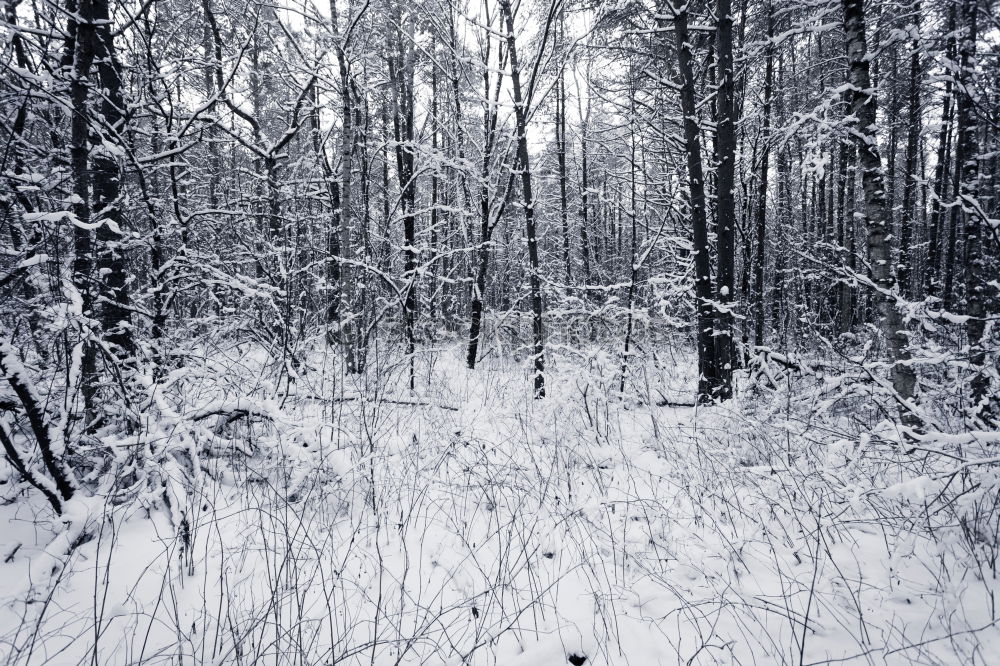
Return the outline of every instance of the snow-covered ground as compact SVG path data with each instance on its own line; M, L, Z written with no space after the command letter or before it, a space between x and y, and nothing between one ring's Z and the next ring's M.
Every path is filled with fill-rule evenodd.
M245 373L225 387L200 385L196 371L183 380L186 414L206 426L204 435L175 436L166 426L147 442L122 441L117 455L127 458L130 445L163 452L175 442L162 494L155 487L118 505L99 494L70 506L68 534L39 497L7 494L0 518L0 662L7 664L496 664L527 666L562 664L996 663L1000 649L993 554L1000 545L980 542L924 507L941 488L888 463L888 449L834 437L835 416L810 422L795 411L762 410L748 393L725 407L654 406L656 396L682 396L691 382L687 356L642 361L631 400L615 395L617 360L599 354L558 358L550 369L547 399L533 400L523 364L488 359L474 373L462 367L460 348L421 353L416 395L406 391L406 365L377 357L364 378L350 378L319 356L301 371L293 389L268 383L253 354L229 359ZM259 415L248 431L245 419L214 423L239 408ZM204 367L226 362L215 352Z

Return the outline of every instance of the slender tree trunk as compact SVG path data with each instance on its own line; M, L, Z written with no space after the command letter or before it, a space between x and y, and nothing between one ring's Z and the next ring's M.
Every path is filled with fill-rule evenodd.
M163 341L167 320L166 299L167 282L163 273L163 266L165 262L165 249L163 225L152 200L151 193L161 191L159 173L154 170L150 177L151 192L147 187L145 178L140 171L139 176L144 201L146 205L149 228L152 239L149 253L151 274L149 291L152 295L152 312L151 325L153 376L156 381L165 373L166 356ZM162 147L159 123L155 117L151 121L150 144L153 154L159 153ZM147 72L152 73L156 70L150 49L147 53ZM150 78L148 93L151 99L156 95ZM147 21L146 27L147 35L151 32Z
M956 308L958 295L955 282L962 279L962 263L958 256L960 236L961 217L961 207L962 185L965 174L964 164L967 159L967 152L973 144L962 140L969 136L968 129L971 120L969 107L963 108L964 92L962 88L965 77L963 61L965 44L957 39L953 42L954 54L958 60L957 65L950 59L951 78L956 81L955 89L954 152L954 164L951 176L951 189L953 197L949 210L948 238L944 263L944 280L943 303L946 310ZM962 28L967 30L964 0L955 0L962 3Z
M592 252L590 234L590 210L589 123L591 108L591 97L588 91L585 111L579 99L582 95L578 94L578 103L580 107L581 123L580 132L581 154L581 201L580 214L581 220L580 231L581 251L584 291L585 296L590 297L588 288L592 280L592 266L591 262ZM586 81L589 87L589 69L586 69Z
M624 393L626 382L628 361L630 356L634 326L633 308L635 303L635 299L638 275L637 234L637 163L636 138L638 130L635 124L636 119L635 102L635 79L631 60L629 66L630 102L630 201L629 205L630 231L630 260L628 289L626 298L627 316L620 386L620 392Z
M320 117L319 93L317 87L314 91L313 107L311 115L311 140L313 153L322 171L331 213L329 224L323 231L326 241L327 256L324 262L326 287L325 312L329 341L334 342L333 332L329 327L340 323L340 294L341 276L339 220L341 206L340 187L322 144Z
M72 282L80 297L83 317L96 318L93 266L93 232L90 227L91 219L90 118L88 99L90 70L95 57L93 34L96 30L93 24L94 8L92 0L82 0L73 7L67 32L70 37L66 45L74 53L67 59L72 63L70 93L72 106L70 162L73 175L74 202L72 208L76 222L73 226L74 259L72 269ZM89 340L84 340L80 372L82 404L86 425L89 429L94 417L93 413L98 383L95 345Z
M532 311L532 326L534 381L534 398L541 398L545 396L545 359L542 316L543 312L539 267L539 259L534 210L535 203L533 195L531 170L527 139L527 112L525 100L522 91L520 65L517 54L512 10L509 0L500 0L501 10L505 17L507 34L506 38L511 70L511 83L514 100L517 140L517 169L521 175L525 223L525 230L528 249L530 298Z
M439 143L438 142L438 86L437 65L432 63L431 108L431 119L432 153L435 163L431 170L430 248L432 253L431 274L432 279L429 288L429 317L432 327L436 326L438 277L438 258L440 254L439 241L439 172L437 164Z
M25 132L29 108L29 100L26 96L20 103L10 130L10 147L13 154L13 173L19 176L25 173L25 166L22 154L26 139ZM16 213L11 201L6 199L0 204L7 213L5 223L8 228L12 247L15 251L33 254L40 238L39 230L35 229L27 239L21 224L22 218ZM31 65L27 55L23 38L17 30L17 8L13 2L6 2L4 15L8 28L17 66L24 71L31 71ZM22 214L35 212L35 208L27 194L13 187L12 197L20 206ZM23 281L20 289L25 299L31 299L36 292L30 281ZM34 327L34 317L28 319L30 324ZM57 149L59 144L54 142L53 148Z
M488 40L485 58L486 66L483 72L484 100L490 100L483 112L483 155L481 164L479 197L480 219L480 240L476 255L476 270L470 307L470 330L467 351L467 366L471 369L475 369L481 337L486 285L486 278L489 264L490 246L494 226L500 218L499 212L495 217L491 207L490 166L496 142L499 102L503 79L502 71L506 63L506 51L502 45L498 52L499 71L492 86L489 68L490 48ZM509 182L513 182L514 175L512 172Z
M414 97L413 93L414 59L413 38L412 34L405 37L401 5L397 2L393 7L396 29L390 33L388 65L394 112L393 123L397 176L401 192L401 205L403 213L404 248L404 279L405 287L403 309L406 352L409 362L409 389L415 390L415 326L418 286L415 207L416 199L416 175L414 169Z
M916 261L916 254L912 246L915 232L918 228L919 218L916 205L916 195L919 176L918 171L918 155L920 148L921 123L920 104L921 64L919 49L919 39L915 38L911 44L912 52L910 57L907 108L906 149L904 175L900 240L900 249L896 271L901 294L904 298L912 299L914 295L913 282L913 271ZM915 14L919 17L920 5L919 0L914 5Z
M336 326L337 336L331 336L331 342L338 339L345 349L347 372L361 372L356 338L354 268L351 263L354 253L352 249L352 194L353 160L355 147L354 116L350 68L347 50L347 35L341 36L336 0L330 0L331 28L334 35L339 74L342 117L341 138L341 164L338 207L335 213L339 218L339 241L330 239L329 251L339 250L339 255L333 255L328 259L338 263L340 269L331 272L331 277L339 273L339 290L334 296L340 301L336 305L330 304L327 311L328 327ZM348 18L352 14L348 3Z
M564 67L560 66L557 76L556 89L556 143L560 197L560 217L562 229L562 249L566 283L569 285L572 279L572 271L570 249L567 185L566 143L566 105L565 72ZM560 20L560 34L559 45L563 43L565 26L561 15Z
M929 225L929 243L926 272L924 276L925 288L927 295L936 295L941 289L940 273L942 266L941 248L942 244L941 240L944 229L943 203L947 195L950 172L951 150L952 140L954 81L950 74L946 79L942 105L941 126L938 135L937 160L933 183L934 190ZM949 13L948 31L950 35L946 51L946 60L953 62L956 56L956 43L954 37L956 22L956 13L953 5Z
M450 76L453 113L451 118L453 131L450 144L459 165L465 161L464 119L459 70L459 61L461 56L456 28L455 9L453 3L449 0L448 7L449 18ZM466 218L468 207L473 205L467 181L467 169L451 169L458 178L453 178L450 200L451 209L448 215L448 236L452 238L457 226L464 232L467 227ZM456 330L460 312L458 305L456 285L446 281L444 288L448 290L448 302L451 315L446 318L446 324L450 330ZM445 273L449 275L457 273L464 259L458 256L449 256Z
M843 0L844 28L849 66L849 82L852 87L850 103L851 114L856 120L855 137L865 201L865 213L868 235L867 241L871 263L872 278L879 290L876 297L881 318L879 324L887 343L889 356L892 363L892 384L899 397L907 402L913 397L916 386L915 372L909 363L908 336L896 300L897 287L891 268L891 255L889 241L891 219L886 200L886 185L882 175L882 164L878 153L876 131L876 99L870 77L870 64L865 31L865 18L863 0ZM903 418L909 421L908 412L904 411Z
M770 148L771 100L773 88L774 60L773 47L769 42L766 48L763 96L760 168L757 185L757 196L755 216L756 246L754 261L754 290L753 299L755 318L754 340L757 346L763 346L765 342L765 302L764 298L766 253L766 225L767 195L769 183ZM773 8L768 4L767 34L769 41L773 36L774 29L773 18Z
M222 93L224 83L222 72L222 41L218 25L211 4L211 0L201 0L206 21L203 27L203 37L202 42L206 58L210 59L206 66L204 76L205 81L206 95L212 101L216 96ZM211 125L206 131L208 139L207 144L209 155L209 207L216 210L219 205L218 193L219 185L219 178L222 171L221 159L218 147L214 139L217 130ZM213 100L210 107L213 111L217 106Z
M856 205L857 177L857 150L853 142L845 145L844 157L846 166L843 212L844 238L843 244L847 253L847 266L851 275L857 271L858 265ZM841 322L838 328L840 333L845 333L851 330L857 320L858 300L852 285L842 281L841 302L840 308Z

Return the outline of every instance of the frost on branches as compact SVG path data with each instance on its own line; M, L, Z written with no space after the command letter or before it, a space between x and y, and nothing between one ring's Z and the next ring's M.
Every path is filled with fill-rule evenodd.
M1000 181L1000 22L991 0L700 0L682 1L217 0L0 2L0 446L0 664L373 664L987 664L1000 648Z

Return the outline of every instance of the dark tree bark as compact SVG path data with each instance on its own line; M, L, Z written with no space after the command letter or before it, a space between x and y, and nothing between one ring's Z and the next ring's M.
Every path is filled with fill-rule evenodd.
M567 151L566 128L566 104L565 71L561 66L557 75L556 90L556 116L555 120L556 130L556 143L560 197L560 218L562 229L562 247L565 278L568 286L572 279L572 271L570 246L567 183L567 166L566 155ZM560 45L564 38L564 17L560 15Z
M916 204L916 197L919 174L917 173L921 131L920 90L922 66L919 49L919 39L915 38L911 44L912 52L910 56L907 105L906 148L904 174L900 242L900 248L896 270L901 295L905 298L912 299L914 295L913 282L913 272L916 262L916 253L913 247L913 239L920 221ZM921 2L917 1L914 6L915 14L919 16Z
M325 299L325 317L327 328L328 341L332 343L336 338L330 326L339 326L341 297L340 226L341 205L340 184L323 148L319 114L320 110L318 88L314 90L313 109L311 115L311 140L313 152L322 172L330 208L329 223L324 230L327 256L324 262L324 277L326 282Z
M692 221L694 247L697 344L699 372L698 401L702 403L712 402L718 386L718 362L714 337L715 313L706 210L705 189L695 94L696 84L692 63L691 45L688 24L687 4L681 8L671 6L674 17L674 31L679 73L681 78L680 95L688 178L690 212Z
M12 345L5 339L0 339L0 373L10 386L25 412L32 433L38 446L42 461L52 479L61 499L65 501L72 497L77 487L77 482L71 470L64 459L65 441L58 436L60 432L65 436L64 431L56 431L49 427L48 419L43 403L32 387L30 378L25 376L25 370ZM84 21L87 16L83 13Z
M964 270L966 333L970 350L969 360L972 372L970 416L992 426L994 420L993 407L989 399L990 378L986 369L987 353L983 338L986 331L986 299L990 280L995 277L986 270L986 258L984 254L985 217L979 197L979 160L976 149L978 129L976 90L976 47L979 5L977 0L963 0L962 8L963 30L959 51L959 92L956 105L957 123L959 128L956 150L957 197L963 224Z
M626 383L628 362L631 352L634 324L633 309L635 302L638 272L637 237L637 162L636 139L638 129L635 125L636 116L635 101L635 80L631 60L629 66L631 140L629 145L630 153L629 158L630 170L629 174L630 188L629 214L630 222L630 259L628 288L626 298L627 315L622 362L621 377L619 390L624 394Z
M479 244L475 256L475 271L470 308L470 328L466 359L467 367L475 369L481 339L487 274L489 265L490 247L495 226L499 221L507 199L506 194L502 197L499 211L494 215L492 203L493 199L490 184L490 170L497 139L498 110L503 78L502 72L507 62L507 51L501 44L498 55L499 70L492 84L488 65L483 72L484 100L490 100L483 110L483 155L481 164L479 196L480 227ZM486 41L485 63L489 64L491 49L491 40ZM508 181L507 192L514 178L513 172Z
M581 221L580 232L582 265L583 269L583 279L585 287L590 285L593 270L591 260L592 255L591 242L589 234L590 216L590 193L588 153L589 147L588 140L589 96L588 99L588 111L581 124L581 205L580 209Z
M76 199L74 210L77 220L74 230L75 259L73 277L82 299L84 314L97 318L104 339L121 358L131 360L135 353L130 312L127 274L122 246L124 221L121 209L121 167L115 154L107 148L108 144L119 143L124 130L125 108L107 0L83 0L78 7L77 20L71 28L75 30L73 79L70 86L73 109L71 158ZM85 408L89 415L96 392L96 359L93 345L88 343L84 352L82 385ZM91 140L94 122L99 122L102 141ZM96 248L97 276L95 280L93 255ZM96 226L96 246L91 231L86 227ZM90 110L96 105L97 119Z
M76 223L73 227L74 259L72 269L72 282L80 296L82 315L92 318L96 316L93 259L93 232L91 228L91 180L89 140L90 136L90 111L88 105L89 75L95 56L93 33L95 29L93 23L94 9L92 0L84 0L70 6L71 13L67 29L68 39L66 44L67 56L63 59L71 64L70 96L73 111L71 120L70 161L73 178L74 201L72 208ZM88 426L92 421L97 388L96 349L89 341L84 341L81 365L81 395L85 417Z
M581 154L580 175L581 179L580 186L580 238L584 293L588 298L591 294L588 288L592 280L593 269L591 259L593 255L590 234L590 196L589 129L591 109L591 96L586 94L586 108L579 102L582 95L578 95L578 106L581 119L580 130L580 146ZM585 71L585 80L589 87L590 81L590 71L588 67Z
M352 243L352 215L353 161L355 149L354 108L348 52L350 23L342 35L339 25L339 16L336 0L330 0L331 28L334 37L340 86L341 116L341 162L339 186L336 191L335 216L339 217L339 230L331 231L328 249L331 255L328 260L332 263L328 273L331 279L337 280L337 293L333 294L327 310L327 327L336 327L337 334L330 341L339 340L345 349L347 372L360 372L363 364L359 361L361 352L358 348L357 329L354 310L356 306ZM339 239L333 237L339 233Z
M928 295L936 295L941 289L940 273L942 266L942 237L945 231L944 226L943 203L948 194L948 183L950 179L951 148L953 140L952 128L954 120L953 114L954 80L952 76L947 76L943 96L941 122L937 140L937 160L933 181L934 195L932 199L930 219L928 225L929 245L924 281L925 290ZM956 24L956 13L953 5L949 12L948 30L949 36L945 55L949 63L956 59L956 42L954 36Z
M522 90L520 66L517 53L512 10L509 0L500 0L500 6L505 18L507 47L511 66L511 83L514 102L517 139L517 163L516 170L520 172L521 178L524 211L526 240L528 248L530 298L532 313L532 334L534 377L534 398L541 398L545 396L545 356L543 336L543 310L539 269L539 260L530 159L527 140L527 113L525 97Z
M406 351L409 361L409 386L412 391L415 387L415 325L418 287L415 207L417 190L414 147L414 93L413 89L415 58L412 35L403 36L404 26L401 5L397 2L393 6L395 29L390 32L390 42L388 48L388 66L393 106L393 128L397 176L400 188L404 241L404 295L403 310Z
M209 110L216 109L215 97L223 92L224 84L222 69L222 40L218 24L212 9L211 0L201 0L203 11L206 19L203 28L202 44L207 60L204 76L206 95L210 101ZM214 139L216 133L214 127L207 128L209 159L209 189L208 196L210 209L217 209L219 205L218 191L219 187L219 179L222 172L222 165L218 147Z
M764 297L765 285L766 243L767 230L766 225L767 199L770 158L771 99L773 90L774 62L773 46L769 41L766 47L762 113L761 147L760 167L757 184L757 197L755 215L755 223L756 251L754 255L754 285L753 302L755 318L754 339L757 346L765 345L765 302ZM774 36L773 8L768 5L767 31L768 41Z
M430 272L432 279L429 288L429 319L432 325L436 326L438 298L438 257L440 253L439 242L439 170L436 163L431 169L430 234L430 247L432 255ZM431 120L432 154L436 161L439 147L438 104L438 73L436 63L432 63L431 104Z
M883 176L876 135L876 107L877 101L870 77L870 63L865 30L865 16L863 0L843 0L844 28L849 68L849 82L852 87L850 98L850 113L857 121L853 128L864 197L868 247L871 265L871 277L878 290L876 297L880 318L879 326L886 340L892 368L892 385L899 397L906 402L913 397L916 386L915 372L909 363L908 338L901 314L896 304L897 287L891 268L890 244L891 218L886 199L886 186ZM904 418L909 420L909 412L904 410Z
M11 126L9 148L13 155L13 173L18 177L26 171L22 154L27 144L25 133L29 107L29 99L27 95L20 103ZM41 239L37 229L27 237L22 227L21 222L10 199L4 198L0 205L5 212L3 219L9 231L12 247L15 251L33 254L38 243ZM32 71L23 39L17 30L17 15L16 6L12 1L5 3L4 19L10 28L10 41L17 65L22 71ZM35 207L27 194L17 187L17 181L8 177L14 201L18 203L25 214L35 212ZM27 300L33 297L34 290L30 282L23 281L20 289ZM54 142L54 148L60 144Z
M736 107L734 95L732 0L718 0L717 9L718 24L716 32L719 76L716 137L718 154L717 177L717 303L715 331L717 374L716 398L724 401L732 397L733 368L735 363L734 344L734 318L730 309L735 301L735 257L736 215L735 188L736 122Z

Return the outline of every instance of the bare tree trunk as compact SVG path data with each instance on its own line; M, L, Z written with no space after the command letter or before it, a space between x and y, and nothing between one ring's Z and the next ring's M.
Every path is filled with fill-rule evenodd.
M631 60L629 64L630 108L629 120L630 124L630 206L629 213L631 234L629 280L626 300L627 316L620 384L619 391L624 393L626 384L627 370L631 350L634 324L633 306L634 308L638 274L637 235L637 170L636 137L638 129L635 124L636 118L634 98L635 98L635 79Z
M206 91L206 96L211 100L223 91L222 60L222 41L217 22L211 6L211 0L201 0L206 21L203 27L203 46L206 56L212 60L206 68L204 75ZM216 133L215 128L210 126L206 131L209 139L207 143L209 154L209 208L214 209L218 208L219 202L218 197L219 177L222 172L221 160L216 142L212 140ZM215 106L214 100L209 108L214 110Z
M432 255L431 262L431 283L429 289L429 317L432 327L436 326L437 309L438 269L438 258L440 254L439 241L439 171L437 162L439 145L438 140L438 75L436 63L432 63L431 106L431 117L432 153L435 163L431 170L430 248Z
M19 217L10 200L5 197L0 204L6 213L4 225L8 226L12 247L15 251L33 254L40 238L39 230L35 229L26 239ZM13 173L19 176L25 172L25 168L21 143L26 139L25 132L28 116L29 106L27 96L19 106L10 129L10 141L9 146L13 155ZM10 35L10 42L13 49L17 66L24 71L31 71L31 66L25 47L23 37L17 32L17 16L16 5L12 2L6 2L4 16ZM23 213L35 213L35 208L27 194L15 186L11 188L14 200L19 204ZM32 298L35 291L30 281L23 281L21 291L26 299ZM29 322L33 322L35 318L29 318ZM54 143L53 148L57 148L58 144Z
M556 90L556 145L560 194L560 217L562 228L562 246L565 275L567 285L571 282L572 274L568 217L567 176L566 154L567 150L566 139L566 106L565 73L564 69L561 65L557 75ZM560 45L563 41L565 28L562 15L560 21Z
M735 191L736 121L736 108L734 95L733 46L733 24L731 0L717 0L717 39L719 83L718 90L717 144L719 161L717 168L717 244L718 261L717 282L717 303L715 332L717 375L717 399L726 400L732 397L733 368L735 363L734 344L734 318L730 309L734 301L735 249L736 221Z
M715 318L714 314L712 278L709 249L704 180L695 94L695 79L693 70L687 8L687 4L682 9L672 6L674 14L674 29L679 73L681 77L680 94L688 175L689 195L694 244L697 344L699 367L698 402L708 403L713 400L718 384L718 366L714 336Z
M938 135L937 161L933 183L934 191L929 224L929 245L926 270L924 277L925 290L928 295L936 295L941 289L940 273L942 266L942 236L944 229L943 201L947 195L947 184L950 178L951 145L953 138L952 128L954 120L952 107L954 82L952 76L948 76L945 81L940 131ZM949 12L948 31L950 35L946 51L946 60L953 62L956 56L956 45L954 35L956 20L954 5Z
M777 152L775 165L777 185L776 207L777 211L773 232L773 247L783 248L787 237L792 203L790 177L790 166L787 147L780 147ZM773 285L773 292L771 302L771 327L783 347L787 342L787 306L786 299L788 283L787 252L777 251L775 258ZM781 90L780 82L775 89ZM779 75L778 80L782 81L784 77ZM779 113L778 118L784 117Z
M448 11L449 44L451 53L449 74L453 107L451 140L450 144L459 165L465 161L465 135L463 110L459 71L460 52L458 36L456 30L456 13L454 3L448 0ZM469 209L473 204L467 181L467 170L462 168L448 170L454 173L449 204L453 210L449 210L447 227L449 240L458 226L464 233L466 228L466 216ZM460 311L457 298L457 285L448 280L443 287L447 290L449 314L445 321L448 330L457 330ZM465 258L449 254L443 272L449 276L458 272Z
M986 370L987 354L983 338L986 331L986 313L985 302L990 279L996 276L987 272L983 244L985 230L984 215L979 199L979 166L976 148L978 128L975 93L978 7L978 0L963 0L962 11L964 33L961 39L959 53L959 92L956 108L959 130L956 151L957 196L963 222L965 303L966 331L970 352L970 364L973 374L971 382L971 417L991 426L994 421L993 405L989 398L990 378Z
M395 30L389 31L388 66L394 112L393 123L397 176L401 192L401 203L403 214L404 246L404 279L405 287L403 309L406 351L409 361L409 389L415 389L415 326L418 286L415 209L416 197L416 174L414 170L414 101L413 88L415 55L412 34L404 38L403 33L404 27L401 7L398 1L393 7Z
M499 212L494 216L491 205L490 166L496 144L496 134L498 119L499 97L501 92L503 77L502 72L506 63L506 51L501 45L498 57L499 66L495 83L491 87L491 81L489 68L490 43L487 39L486 66L483 71L484 85L484 100L491 100L483 111L483 156L481 166L479 199L480 215L480 233L479 244L476 254L475 276L470 307L470 328L466 360L468 368L475 369L481 337L487 274L489 262L491 240L495 224L500 218Z
M913 397L916 386L915 372L909 363L908 338L900 312L896 305L896 286L891 266L891 255L889 241L891 219L886 201L886 186L882 174L882 164L878 153L876 131L876 99L870 76L870 64L865 31L865 18L863 0L843 0L844 27L849 67L849 82L852 87L850 99L850 113L858 121L854 133L865 200L865 213L868 235L867 241L871 263L872 278L879 290L876 297L881 318L879 324L887 343L889 357L892 363L892 384L899 397L906 402ZM904 412L904 419L909 420L908 412Z
M856 225L854 215L856 183L856 149L852 140L842 139L840 154L841 163L840 174L839 206L840 211L839 242L842 252L846 253L846 263L852 275L856 268L856 250L855 231ZM839 290L838 319L837 331L841 334L848 332L854 324L855 301L853 289L847 280L841 279L838 286ZM845 92L845 103L849 105L849 94Z
M520 65L517 56L513 18L510 0L500 0L501 9L505 17L507 33L506 38L511 68L511 82L514 101L517 138L517 170L521 173L526 239L528 248L530 297L532 312L533 361L534 369L534 398L541 398L545 396L545 381L544 377L545 361L542 320L542 301L539 271L539 257L534 212L535 201L533 196L531 170L527 139L527 116L526 103L522 93Z
M72 282L80 297L83 317L96 318L93 258L93 233L91 229L91 217L90 120L90 113L88 105L89 75L95 56L93 33L95 29L93 23L94 9L92 0L83 0L72 7L67 32L70 37L66 46L73 51L68 60L72 65L70 91L72 107L70 160L73 175L74 201L72 207L76 222L73 227L74 258L72 269ZM85 339L80 369L82 405L86 427L89 428L94 418L94 409L98 382L95 344Z
M754 261L754 290L753 299L755 318L754 340L757 347L765 344L765 308L764 293L766 253L766 218L770 155L771 98L773 89L774 58L773 47L769 41L766 51L763 97L760 168L757 185L757 196L755 216L756 246ZM767 35L769 40L774 36L773 8L768 4Z
M589 232L590 224L590 196L589 137L589 125L591 109L591 97L589 93L590 77L589 64L585 70L585 80L588 86L588 92L586 96L586 107L584 108L581 101L583 95L578 86L577 100L581 121L580 132L581 154L581 202L580 213L581 221L580 230L581 252L583 274L584 294L589 297L591 293L586 290L592 280L592 267L591 262L592 252L591 241Z
M588 152L589 148L588 139L588 123L586 119L581 123L581 224L580 228L581 254L583 264L584 280L585 287L589 285L592 279L591 250L591 244L589 236L590 212L590 195Z
M920 218L917 213L916 198L918 179L918 155L920 148L921 121L920 104L921 63L919 47L919 39L915 38L911 44L912 51L910 59L907 108L906 151L905 159L899 257L896 270L900 291L904 298L910 299L914 296L913 281L913 272L916 262L916 253L912 247L914 235ZM920 4L919 0L914 4L914 12L919 18Z
M350 34L341 34L336 0L330 0L331 26L336 44L335 48L338 62L342 116L341 139L341 165L339 189L339 241L330 240L330 251L339 250L339 256L331 256L330 260L338 263L339 270L331 271L331 277L339 277L339 293L334 295L340 302L328 308L328 326L337 326L337 338L345 349L347 372L360 372L356 334L354 286L354 268L351 263L352 255L352 194L353 160L355 147L354 126L354 107L352 96L350 65L347 52ZM352 19L350 2L348 4L348 20Z

